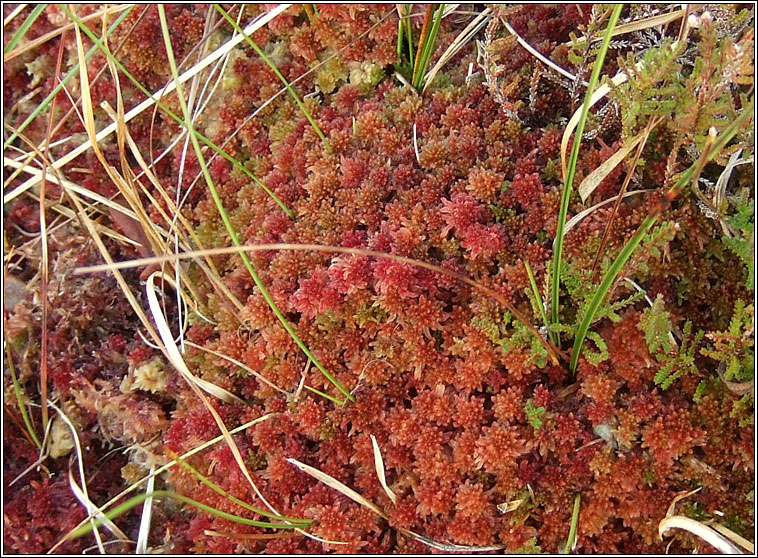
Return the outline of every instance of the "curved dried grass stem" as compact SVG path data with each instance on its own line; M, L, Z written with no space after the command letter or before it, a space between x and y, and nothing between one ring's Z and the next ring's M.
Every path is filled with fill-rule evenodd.
M567 359L567 356L540 335L538 331L525 316L514 307L506 298L496 291L464 275L443 267L423 261L387 253L370 250L337 246L312 244L296 244L279 243L275 244L249 244L232 247L223 247L148 258L131 260L110 264L82 267L75 270L76 274L99 272L114 269L123 269L181 259L189 259L209 255L219 255L239 253L241 251L298 250L344 253L389 259L403 263L423 268L452 277L482 292L502 304L515 318L523 323L536 337L546 350L554 364L559 364L559 358Z

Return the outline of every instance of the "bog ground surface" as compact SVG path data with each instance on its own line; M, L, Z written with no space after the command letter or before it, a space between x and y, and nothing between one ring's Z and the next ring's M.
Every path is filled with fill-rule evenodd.
M751 552L754 527L754 8L749 5L377 5L3 5L4 305L4 552L339 553L637 553Z

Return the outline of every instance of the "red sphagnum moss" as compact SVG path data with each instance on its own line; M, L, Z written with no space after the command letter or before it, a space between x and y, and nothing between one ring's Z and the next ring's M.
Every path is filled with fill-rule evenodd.
M203 317L190 308L186 340L244 363L255 375L188 343L184 357L193 373L241 397L246 404L210 400L229 429L271 412L267 419L232 437L259 491L281 514L314 520L308 534L249 527L165 500L155 501L148 546L164 552L221 553L426 553L432 550L407 534L407 529L441 543L558 552L567 540L575 494L582 495L576 553L663 553L657 527L676 495L702 488L676 509L702 521L714 518L747 537L753 528L754 426L745 403L718 376L701 338L688 363L680 352L689 331L727 331L737 300L748 300L743 261L722 236L738 237L748 222L714 217L688 192L667 206L654 233L629 262L624 276L643 284L651 299L662 295L666 315L649 316L644 298L605 314L573 380L565 362L552 363L530 332L486 294L449 276L393 259L313 251L258 251L249 257L280 310L315 356L357 399L341 405L301 386L342 397L286 333L236 255L215 257L214 266L239 307L194 269ZM298 91L332 148L328 149L286 92L248 119L282 87L275 73L245 43L233 50L217 89L194 125L252 172L293 211L292 220L259 185L219 156L208 168L243 243L307 243L366 249L422 260L471 278L505 298L537 327L543 326L522 260L529 261L543 295L556 230L561 188L560 144L565 122L581 104L585 88L548 68L492 24L483 67L472 43L452 58L423 96L396 79L398 17L395 5L293 5L251 36ZM219 435L216 421L180 376L140 335L144 331L111 274L73 275L73 268L100 262L96 247L74 220L64 224L47 211L49 266L47 330L43 332L38 266L39 202L22 194L5 207L7 272L29 286L26 298L7 310L6 336L37 435L42 432L38 396L40 358L46 358L49 392L77 426L91 500L100 505L168 459ZM7 552L43 553L87 516L64 479L70 466L70 448L9 484L38 458L6 373L4 441L4 544ZM156 160L181 129L160 110L144 112L127 124L130 135L171 198L188 195L181 211L206 247L230 244L191 147ZM543 55L587 80L595 53L571 41L572 33L597 28L602 12L588 4L513 8L493 6L494 14ZM4 63L4 122L16 128L55 86L54 63L63 47L65 72L76 60L73 32L67 31ZM172 80L156 6L137 6L108 40L113 52L145 87L156 91ZM584 217L564 238L563 322L573 325L597 281L587 277L611 212L608 204ZM698 154L695 135L681 140L674 125L650 136L631 189L659 189ZM211 7L168 5L166 10L174 54L187 70L213 22L209 49L229 39L232 30ZM264 508L223 441L191 457L188 463L233 496ZM618 117L591 118L577 164L576 186L627 140ZM748 21L753 15L720 7L690 31L693 46L713 36L737 49L753 44L750 29L724 20ZM613 258L662 197L635 195L620 204L603 255ZM228 513L260 520L178 467L155 483ZM65 178L105 197L118 192L90 150L63 168ZM602 73L614 75L618 58L676 37L680 21L615 41ZM384 519L296 468L287 458L297 459L330 475L382 508ZM572 197L569 216L617 194L627 172L624 163L608 174L585 204ZM114 80L107 68L91 90L98 129L111 122L100 101L116 106ZM57 129L50 155L58 158L81 141L83 126L73 114ZM455 12L443 19L432 63L471 19ZM29 41L62 26L66 15L48 6L25 34ZM121 159L115 136L100 143L110 165L142 170L130 154ZM669 323L677 344L662 352L651 345L651 324ZM119 83L127 112L145 98L122 73ZM35 145L45 140L47 110L23 132ZM669 551L711 550L692 535L679 535ZM115 259L135 258L137 251L117 238L104 239ZM136 539L141 507L115 520L127 535ZM750 165L735 167L730 193L751 184ZM381 452L390 498L377 477L372 434ZM668 358L681 377L666 387L657 376ZM93 544L90 535L58 546L58 552L78 552ZM628 21L655 14L664 8L638 7L623 12ZM27 7L5 27L5 45L31 10ZM57 95L54 125L72 105L63 91ZM273 5L245 6L242 27ZM124 274L141 304L139 269ZM614 303L634 292L620 279L611 296ZM107 62L100 52L89 61L91 80ZM716 181L726 159L704 169L704 179ZM150 219L167 230L169 226L143 195ZM415 45L424 19L415 6L412 21ZM97 221L130 236L104 212ZM166 296L166 312L176 324L177 303ZM60 188L48 182L48 202L59 202ZM156 200L162 198L144 176L139 182ZM28 178L22 174L5 185L8 192ZM681 53L680 63L692 65L693 49ZM175 93L163 101L179 114ZM730 368L729 382L749 381ZM619 106L603 100L604 116ZM78 74L68 88L79 96ZM521 502L505 513L497 505ZM80 17L97 10L80 5ZM49 354L40 355L44 333Z

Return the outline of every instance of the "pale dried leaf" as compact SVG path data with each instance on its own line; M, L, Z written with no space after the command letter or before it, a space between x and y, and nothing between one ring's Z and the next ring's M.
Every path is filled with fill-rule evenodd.
M720 523L714 522L709 525L709 526L714 529L746 550L751 554L755 554L755 545L751 542Z
M645 129L634 138L620 148L586 177L584 179L578 188L578 193L584 203L599 185L628 155L643 139L647 135Z
M754 379L744 382L737 382L727 381L725 374L726 366L723 362L718 366L717 372L719 377L727 388L733 393L738 396L742 396L754 389L755 382Z
M117 538L122 541L130 541L130 539L104 514L97 507L88 497L76 482L73 476L73 472L69 469L69 485L77 500L87 509L90 514L94 514L94 518L97 518L99 522ZM97 531L92 532L97 533L96 538L101 549L102 542ZM103 549L101 553L105 553Z
M624 24L615 27L611 35L612 37L624 34L660 26L676 20L682 17L686 10L682 9L668 13L660 14ZM598 32L593 38L592 42L600 42L605 33L605 30ZM579 44L586 42L586 36L578 37L576 42ZM572 43L565 43L566 47Z
M374 435L370 435L372 443L374 455L374 460L376 472L381 485L392 502L395 506L397 503L397 498L395 494L388 485L386 481L383 460L379 446Z
M146 488L147 497L143 503L142 513L135 552L137 554L143 554L147 553L147 545L151 523L153 499L152 493L154 489L155 475L154 476L155 467L151 466L150 474Z
M259 380L275 390L285 395L289 396L292 395L267 379L258 372L239 361L222 353L194 343L187 340L186 344L200 350L207 352L225 360L237 366L256 377Z
M315 468L305 464L293 458L287 458L286 460L297 467L302 471L308 474L344 495L359 504L366 507L384 519L388 519L385 513L375 504L341 482L327 474ZM429 546L436 549L449 552L483 552L503 549L504 545L495 545L483 547L464 546L460 545L438 542L408 530L403 529L399 529L400 532Z
M178 459L173 460L147 475L119 493L106 503L99 507L65 535L47 552L52 553L62 544L69 539L72 533L81 527L86 523L120 500L125 496L138 488L144 483L173 467L181 460L185 460L190 457L225 439L224 433L197 446L181 455ZM235 434L243 431L258 423L262 422L278 414L279 413L269 413L237 427L229 432L229 434Z
M562 179L565 183L567 172L567 155L568 143L581 118L582 106L579 106L574 113L569 121L562 137L560 152L561 151ZM603 84L594 91L590 99L589 106L590 108L609 93L611 89L608 84ZM627 81L627 77L625 73L620 72L610 80L617 86ZM577 138L576 141L581 141L581 138ZM638 65L639 67L642 63L641 61Z
M618 196L613 196L586 209L578 213L567 222L564 228L564 236L582 220L588 216L589 214L602 207L610 203L612 203L616 200ZM635 190L630 192L626 192L623 196L622 199L630 196L648 192L652 190ZM553 247L555 247L555 239L554 241Z
M433 67L426 75L424 79L425 84L422 90L422 94L424 93L442 67L469 42L473 39L473 38L489 20L491 9L487 7L458 35L443 53Z
M671 503L667 510L666 517L670 517L674 515L675 509L676 504L680 501L689 497L702 490L702 486L697 488L689 491L685 493L679 495L674 498Z
M288 458L285 460L294 465L302 471L310 475L330 487L336 490L357 503L366 507L381 517L387 519L386 515L378 506L344 484L331 476L315 468L305 464L293 458Z
M689 532L700 538L724 554L743 554L739 547L734 544L724 536L718 532L704 524L690 518L676 515L664 518L659 524L659 535L662 541L664 535L672 529L681 529Z
M503 514L508 513L517 509L525 502L525 499L518 499L502 503L497 505L497 509Z
M503 20L503 24L511 35L516 37L520 45L541 62L572 81L572 82L576 80L576 76L572 74L552 61L537 50L521 37L507 21ZM586 87L590 84L582 79L582 84Z
M157 289L155 283L157 277L175 286L174 280L170 277L159 272L155 272L149 276L146 286L148 305L171 364L191 383L213 396L228 403L246 404L243 400L223 388L196 376L189 370L174 339L160 303L156 294Z

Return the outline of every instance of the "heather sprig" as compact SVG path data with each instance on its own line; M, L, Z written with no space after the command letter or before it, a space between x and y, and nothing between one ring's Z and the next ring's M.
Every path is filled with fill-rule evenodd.
M588 330L598 310L615 280L636 249L656 223L660 215L660 210L657 210L643 220L634 236L628 241L605 274L601 283L596 290L584 314L576 335L571 355L570 371L575 374L582 346ZM712 145L708 151L704 152L700 159L694 163L681 175L676 183L666 194L668 199L674 199L678 194L699 172L707 161L711 160L727 145L740 129L752 120L754 113L754 99L748 107L747 106L737 119L731 123L723 133L713 140Z

